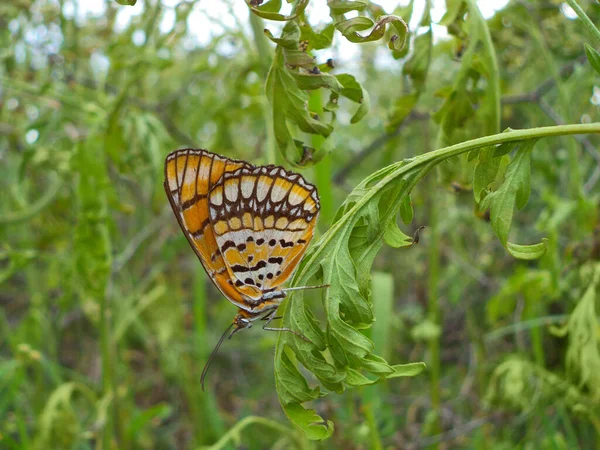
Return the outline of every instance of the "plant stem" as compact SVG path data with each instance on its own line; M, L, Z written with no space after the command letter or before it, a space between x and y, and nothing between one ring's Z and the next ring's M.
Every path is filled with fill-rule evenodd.
M575 0L565 0L569 5L575 12L584 25L588 30L598 41L600 44L600 31L594 24Z
M496 55L490 31L486 21L481 12L475 0L469 0L469 13L473 15L473 20L475 20L480 28L481 38L483 45L484 51L488 59L489 64L488 71L489 72L488 83L490 87L485 101L493 104L493 115L490 119L492 127L488 130L499 133L501 125L501 97L499 69Z
M429 233L428 244L429 249L428 256L428 320L441 328L441 312L439 304L439 284L440 262L440 232L438 226L438 212L439 205L437 199L434 198L429 204L428 219L428 229ZM431 406L435 416L433 426L429 432L434 435L441 433L439 417L440 418L441 395L440 390L440 342L441 336L437 335L431 337L428 343L429 355L428 363L430 376L430 396ZM430 190L435 190L436 186L436 176L430 176L428 181ZM433 446L437 449L437 444Z
M248 416L237 423L222 436L216 443L209 447L210 450L219 450L225 447L228 442L237 438L243 429L251 425L261 425L278 432L285 436L287 436L296 443L298 448L307 448L306 443L301 440L295 430L281 425L271 420L256 416Z
M332 223L335 212L334 207L331 162L330 156L326 155L320 163L315 166L315 175L320 194L320 199L321 207L320 211L321 219L321 226L327 227ZM324 112L322 104L321 90L317 89L310 91L308 105L310 111L322 116ZM311 142L317 153L325 141L324 136L313 134L311 137Z

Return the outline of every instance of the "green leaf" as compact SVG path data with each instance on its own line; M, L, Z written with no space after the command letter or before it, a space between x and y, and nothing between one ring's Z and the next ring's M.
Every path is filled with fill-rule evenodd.
M467 4L465 0L446 0L446 11L444 15L439 22L439 25L449 27L458 22L463 22L463 17L467 10Z
M588 60L597 73L600 74L600 53L586 43L584 44L585 50L585 52Z
M513 216L515 203L521 209L527 201L530 190L530 162L532 149L535 144L535 140L528 140L521 144L519 150L509 164L503 181L496 191L493 192L484 198L481 204L482 209L491 208L491 220L492 226L503 245L506 247Z
M510 152L516 147L517 143L510 142L502 145L495 149L488 148L479 150L478 159L473 174L473 192L476 203L479 203L486 193L491 184L495 182L499 174L503 161L502 157L496 157L496 152L501 149L503 150L497 154L500 155Z
M356 123L362 119L367 113L370 107L370 100L367 91L363 89L362 85L357 81L353 75L347 74L340 74L335 76L343 87L341 95L359 104L359 107L351 119L351 123Z
M388 24L394 28L397 34L392 35L388 47L394 51L399 51L405 46L408 33L408 27L402 18L391 15L383 15L378 18L376 23L367 17L360 16L349 19L345 19L343 15L339 15L331 14L336 17L335 24L336 29L342 33L346 39L354 43L361 43L375 41L380 39L384 36ZM369 29L372 28L371 32L363 36L359 32Z
M137 0L115 0L118 4L123 5L132 6L136 4L137 2Z
M547 249L547 239L542 239L541 243L530 245L522 245L514 244L508 241L506 247L510 254L514 257L518 259L525 260L534 260L539 258L545 254Z
M399 209L401 220L402 218L403 223L408 224L412 222L414 213L413 212L412 203L410 193L404 197Z
M255 8L263 12L272 12L274 13L279 12L282 6L282 0L270 0L262 4L259 6Z
M262 18L277 21L286 21L288 23L302 14L308 4L308 0L297 0L297 2L293 14L287 16L278 12L281 8L282 0L272 0L260 6L253 6L250 2L250 0L246 0L246 5L250 8L251 12Z
M275 37L269 29L264 29L264 34L273 42L277 44L282 47L289 49L294 49L298 47L298 43L299 33L297 36L292 33L283 33L280 38Z
M432 32L430 28L427 32L417 36L414 40L414 47L412 55L405 64L403 68L403 73L409 76L417 89L421 90L424 88L431 59L432 39Z
M309 45L307 50L314 49L322 49L331 47L335 28L333 23L328 24L321 32L315 32L308 22L305 22L300 25L301 32L300 41L307 41Z
M422 362L417 362L415 363L411 363L400 365L396 365L392 366L394 372L388 375L387 378L393 378L411 376L415 376L419 374L426 369L426 364Z
M335 76L325 73L314 74L310 73L293 72L292 75L298 87L303 90L312 90L320 88L326 88L334 92L339 93L343 90L343 87Z
M494 148L493 151L492 156L495 158L500 157L506 155L510 153L515 149L518 144L517 142L507 142Z
M395 223L391 222L386 229L384 236L385 243L394 248L408 247L413 245L413 238L405 234L399 229Z
M393 183L375 173L358 186L338 212L334 224L315 246L311 248L301 264L292 284L310 283L316 277L320 278L319 283L327 283L330 287L322 292L327 328L321 351L328 350L328 359L315 350L315 345L304 341L289 333L283 333L278 336L275 363L275 376L278 393L285 410L296 399L297 407L294 411L302 417L310 417L315 422L314 412L304 410L300 404L318 396L309 387L298 370L292 367L287 353L291 350L296 356L297 360L313 373L325 387L340 393L348 387L377 383L389 377L403 376L419 372L423 366L407 367L390 365L382 358L374 354L374 343L358 330L369 328L373 322L370 286L370 269L374 259L384 240L386 233L393 233L394 240L401 239L395 221L400 208L416 180L412 178L399 180ZM306 302L301 301L305 293L300 291L293 294L288 302L281 306L285 325L314 341L312 333L318 337L322 334L315 328L315 322L307 321ZM306 421L296 418L294 422L305 429ZM376 378L369 377L366 372L373 374Z
M386 131L392 132L400 126L408 116L414 108L418 100L419 96L419 92L413 92L413 93L399 97L394 103L388 116L388 122L386 125Z
M369 4L369 2L364 0L358 1L334 0L335 1L330 1L326 4L330 9L331 15L341 15L351 11L361 11L365 9Z
M334 424L330 420L325 421L313 410L308 410L296 403L292 403L287 405L283 405L283 409L290 421L303 430L309 440L323 440L328 438L334 433Z
M332 132L334 126L323 121L308 110L308 95L298 85L296 80L288 68L283 64L283 52L279 47L275 59L267 77L266 86L266 93L272 107L274 133L277 144L281 152L287 160L299 164L306 159L304 153L307 147L293 138L287 124L288 120L296 124L300 130L308 133L320 135L326 137ZM339 85L323 73L323 77L314 79L310 82L308 77L300 75L298 78L302 80L303 88L312 83L313 87L322 82L326 85L339 89Z

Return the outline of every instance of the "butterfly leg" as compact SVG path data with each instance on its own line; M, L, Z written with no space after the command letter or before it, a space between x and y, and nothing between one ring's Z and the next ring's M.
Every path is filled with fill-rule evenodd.
M276 316L276 309L271 313L265 316L260 320L267 320L263 327L264 330L271 331L285 331L290 332L295 335L307 342L314 344L312 341L305 336L291 329L286 327L278 328L269 327L270 322L274 320L282 318L281 316Z
M260 319L263 320L269 320L269 322L273 320L277 320L283 318L283 316L270 317L270 315L268 315Z
M283 289L280 291L286 292L299 290L314 289L327 288L331 286L328 284L323 284L325 285L311 286L304 286L288 288Z

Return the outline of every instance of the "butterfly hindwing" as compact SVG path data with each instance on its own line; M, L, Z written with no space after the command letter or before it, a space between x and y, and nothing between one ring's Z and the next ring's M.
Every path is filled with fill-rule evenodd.
M257 288L263 291L273 290L288 279L301 259L313 234L320 206L316 188L299 175L274 166L245 167L224 174L219 182L209 191L209 216L215 236L229 274L240 289Z

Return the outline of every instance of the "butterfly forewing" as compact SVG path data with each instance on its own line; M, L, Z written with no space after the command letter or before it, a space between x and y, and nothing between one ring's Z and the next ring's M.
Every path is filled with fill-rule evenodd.
M220 181L209 191L209 218L226 267L236 287L243 292L248 288L269 291L279 286L288 279L301 259L313 234L319 210L319 200L315 187L304 180L302 176L274 166L246 167L224 174Z
M206 271L215 284L228 299L241 308L246 306L243 297L233 283L218 246L209 216L209 210L208 197L211 190L224 175L242 168L253 169L250 164L221 157L205 150L183 149L174 152L167 156L165 167L165 189L173 210L183 231ZM254 295L259 297L260 293L254 288Z

